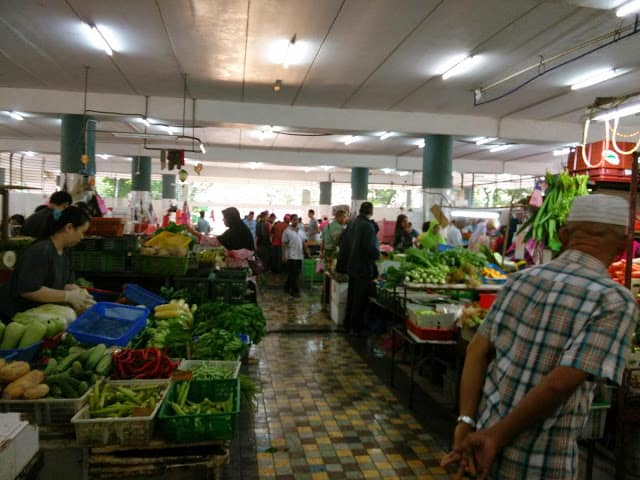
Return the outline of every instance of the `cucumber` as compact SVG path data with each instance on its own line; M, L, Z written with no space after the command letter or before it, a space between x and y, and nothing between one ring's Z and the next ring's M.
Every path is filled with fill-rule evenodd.
M89 370L94 370L104 355L106 351L106 346L103 344L99 344L92 348L89 353L86 363L86 368Z
M111 352L106 354L105 353L96 366L95 371L98 375L104 376L108 375L111 369L112 357Z

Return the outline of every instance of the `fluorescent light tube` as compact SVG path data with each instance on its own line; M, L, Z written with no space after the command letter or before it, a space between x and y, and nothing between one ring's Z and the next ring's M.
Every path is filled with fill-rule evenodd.
M623 5L617 9L616 14L617 17L623 17L640 11L640 0L633 0Z
M394 172L394 169L392 168L382 168L381 171L382 172L386 174L390 174L390 173Z
M571 152L571 148L567 148L569 147L561 149L553 150L553 156L565 156L567 155Z
M169 135L173 135L174 132L172 127L167 125L166 127L165 125L165 130L167 131Z
M475 140L476 145L483 145L491 142L497 139L493 137L481 137Z
M20 113L13 111L8 112L8 114L10 117L16 120L20 121L24 120L24 118Z
M348 136L344 139L344 143L345 145L349 145L352 143L356 142L358 139L358 137L351 135L352 136Z
M128 132L112 132L112 136L119 138L127 138L150 139L160 139L175 138L169 135L159 134L151 134Z
M620 108L621 107L602 113L596 116L593 120L598 121L602 121L609 120L617 118L621 118L639 113L640 113L640 102Z
M385 140L393 135L393 133L392 132L384 131L379 137L381 141Z
M146 117L143 117L141 120L141 121L145 126L150 127L151 125L151 124Z
M462 210L451 210L451 217L473 218L494 219L498 219L500 215L498 212L486 211Z
M326 171L330 170L335 167L329 165L321 165L320 167L321 169Z
M397 171L397 174L402 177L409 175L411 173L408 171Z
M200 149L202 153L202 154L206 154L206 150L204 144L202 143L200 143Z
M420 139L416 144L420 149L423 149L425 146L425 141L424 139Z
M102 49L107 55L111 56L113 55L113 51L102 34L101 33L96 26L91 25L87 24L88 29L89 27L90 34L95 45Z
M254 170L258 168L264 164L261 162L248 162L247 164L250 169Z
M506 150L510 148L510 145L500 145L494 147L489 150L490 153L494 153Z
M471 56L466 58L448 70L442 75L442 79L446 80L454 76L460 75L465 73L472 69L481 59L481 57L476 55L477 56Z
M104 160L111 158L111 155L105 154L98 154L97 156L102 159L106 159Z
M24 151L23 153L27 156L31 157L36 155L36 152L30 151Z
M618 68L618 70L611 68L608 69L602 70L595 72L593 72L579 81L571 85L571 90L577 90L595 85L616 77L627 72Z

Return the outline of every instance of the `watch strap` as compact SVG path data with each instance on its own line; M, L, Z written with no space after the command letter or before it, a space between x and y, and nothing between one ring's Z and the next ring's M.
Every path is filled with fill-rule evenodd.
M461 422L466 424L472 427L472 428L476 428L476 422L471 417L464 415L462 415L457 418L457 422L459 423Z

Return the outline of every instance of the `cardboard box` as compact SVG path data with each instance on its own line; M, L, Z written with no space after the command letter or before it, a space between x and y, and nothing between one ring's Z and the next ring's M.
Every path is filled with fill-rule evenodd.
M4 413L0 415L0 479L11 479L17 477L23 470L39 450L39 446L38 427L20 419L20 413Z

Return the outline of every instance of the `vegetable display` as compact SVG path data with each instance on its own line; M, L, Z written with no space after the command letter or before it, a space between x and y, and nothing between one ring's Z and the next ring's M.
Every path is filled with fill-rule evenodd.
M188 415L230 413L233 411L233 397L229 396L228 400L214 402L205 397L201 402L196 402L188 400L188 396L191 385L190 381L180 382L176 385L176 400L169 403L175 415Z
M245 353L248 348L237 336L225 330L219 329L212 329L197 338L193 345L192 357L196 359L209 360L237 360L239 356Z
M2 389L2 398L7 400L28 399L37 399L46 396L49 392L49 387L43 383L45 376L43 372L38 370L32 370L27 362L17 361L7 363L4 359L0 359L0 384L6 384Z
M147 379L168 378L177 367L179 362L174 362L161 350L157 348L149 348L145 349L123 350L113 353L113 363L112 378L121 380L130 379Z
M89 412L90 418L128 417L135 416L148 416L153 410L162 397L163 392L166 388L166 385L151 384L138 384L126 386L107 382L96 387L89 396Z
M234 376L235 368L231 367L215 365L208 365L203 363L203 364L196 366L190 370L193 379L198 380L209 380L232 379Z
M532 238L545 244L553 251L559 251L562 246L558 233L561 227L565 225L572 202L575 197L588 194L587 186L589 175L578 175L572 176L565 172L554 175L547 171L546 178L547 187L543 203L534 216L522 226L521 230L531 226L526 238Z

